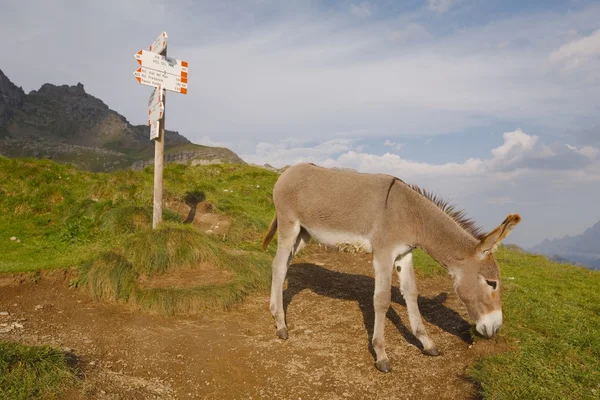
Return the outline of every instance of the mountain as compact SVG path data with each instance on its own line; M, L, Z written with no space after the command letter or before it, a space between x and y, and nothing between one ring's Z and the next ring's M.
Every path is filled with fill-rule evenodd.
M110 108L101 100L85 92L84 87L80 82L74 86L63 85L59 86L47 83L27 94L20 88L13 84L0 69L0 154L9 157L24 157L49 158L59 162L68 162L90 171L107 171L126 168L141 168L154 162L154 143L149 140L149 127L145 125L131 125L126 118ZM197 145L175 131L166 130L165 155L165 162L221 162L246 163L229 149Z
M593 269L600 269L600 220L595 225L585 230L582 234L574 236L566 236L560 239L555 239L551 240L547 239L530 249L531 252L542 254L561 262L570 262L589 267Z

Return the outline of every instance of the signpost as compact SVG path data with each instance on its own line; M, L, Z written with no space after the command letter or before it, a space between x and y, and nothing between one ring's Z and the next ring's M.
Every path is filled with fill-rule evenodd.
M140 67L134 73L136 80L143 85L155 87L148 101L148 124L150 128L150 140L155 140L154 186L153 230L162 222L162 187L164 163L164 145L166 94L166 90L183 94L187 94L188 73L188 62L173 58L167 57L167 32L162 32L149 47L149 51L139 50L134 56Z

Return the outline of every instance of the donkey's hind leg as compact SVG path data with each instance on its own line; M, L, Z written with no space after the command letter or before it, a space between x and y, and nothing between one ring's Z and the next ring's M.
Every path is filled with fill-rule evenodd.
M285 316L283 304L283 287L289 264L299 246L298 242L301 227L298 222L291 222L278 217L278 244L277 251L272 264L272 281L271 288L270 309L276 324L277 332L278 337L284 340L288 338L288 333L285 321Z
M388 372L391 370L389 360L385 350L384 326L385 316L390 306L391 300L391 286L393 271L393 260L387 253L375 253L373 261L375 280L375 286L373 299L374 313L375 315L372 342L373 348L376 354L376 368L383 372Z
M418 294L416 283L416 279L414 271L412 253L408 253L402 258L394 263L400 282L400 290L406 302L411 328L412 332L423 345L423 353L432 356L440 355L434 343L429 337L424 326L417 302Z

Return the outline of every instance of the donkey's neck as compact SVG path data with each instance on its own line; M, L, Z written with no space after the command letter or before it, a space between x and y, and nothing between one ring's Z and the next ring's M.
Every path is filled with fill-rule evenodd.
M439 263L446 268L459 265L460 261L468 257L474 250L479 241L468 232L446 213L428 199L417 193L413 189L406 187L405 197L408 201L408 211L405 215L409 220L409 224L414 227L413 232L415 241L414 245L421 248Z

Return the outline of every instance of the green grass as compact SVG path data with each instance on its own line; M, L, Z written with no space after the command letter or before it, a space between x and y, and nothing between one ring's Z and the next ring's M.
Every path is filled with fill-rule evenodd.
M65 389L77 384L75 368L69 365L66 355L58 350L48 346L25 346L20 344L7 342L0 342L0 399L59 399Z

